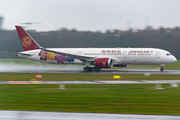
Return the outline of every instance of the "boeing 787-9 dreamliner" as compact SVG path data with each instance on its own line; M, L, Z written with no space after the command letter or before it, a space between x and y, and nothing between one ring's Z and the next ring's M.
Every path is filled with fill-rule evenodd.
M112 66L117 67L126 67L129 65L161 65L160 70L160 71L164 71L163 66L165 66L165 64L168 64L176 62L177 60L171 53L165 50L154 48L45 48L40 46L21 26L16 26L17 31L24 50L25 51L15 54L23 58L29 59L41 62L59 64L81 64L85 65L84 70L85 71L100 71L102 67L103 68L111 68Z

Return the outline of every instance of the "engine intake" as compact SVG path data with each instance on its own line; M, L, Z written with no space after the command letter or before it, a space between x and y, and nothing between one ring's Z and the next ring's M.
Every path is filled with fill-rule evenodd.
M99 68L111 68L112 66L113 60L110 58L97 58L95 61L95 66Z

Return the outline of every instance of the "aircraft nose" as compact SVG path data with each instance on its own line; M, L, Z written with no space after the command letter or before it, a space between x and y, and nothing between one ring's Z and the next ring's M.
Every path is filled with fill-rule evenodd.
M173 55L172 62L176 62L177 60Z

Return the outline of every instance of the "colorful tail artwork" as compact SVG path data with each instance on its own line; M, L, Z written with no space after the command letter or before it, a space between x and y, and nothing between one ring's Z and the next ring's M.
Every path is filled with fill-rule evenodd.
M33 50L34 50L40 47L32 37L20 26L15 26L17 30L21 43L24 50L24 51Z

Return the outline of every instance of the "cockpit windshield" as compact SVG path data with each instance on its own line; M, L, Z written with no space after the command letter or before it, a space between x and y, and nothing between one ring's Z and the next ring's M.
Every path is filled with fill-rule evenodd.
M165 54L168 56L173 55L170 53Z

